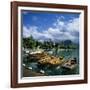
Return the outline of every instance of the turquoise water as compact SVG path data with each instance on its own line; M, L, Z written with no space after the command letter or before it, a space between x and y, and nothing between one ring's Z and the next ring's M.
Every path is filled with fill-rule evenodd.
M33 71L38 72L42 71L41 70L45 71L43 72L47 74L46 75L50 76L57 75L70 75L79 74L79 66L78 64L77 67L71 70L69 70L65 69L60 66L54 67L49 67L45 66L42 68L38 67L38 63L36 62L30 62L32 63L27 63L27 67L31 67ZM69 60L67 59L74 58L74 56L77 60L77 62L79 65L79 50L77 49L66 49L68 50L64 49L60 49L56 51L54 48L53 50L45 51L49 54L51 54L57 57L63 57L65 61L66 60Z
M54 55L58 57L60 57L60 56L64 58L65 60L76 57L78 62L79 60L79 50L77 49L59 49L58 51L52 50L53 51L52 55Z
M58 51L54 50L51 50L54 52L51 54L57 57L63 57L65 61L66 60L69 60L71 58L76 58L77 60L78 65L79 63L79 50L77 49L59 49ZM77 67L72 70L68 70L60 67L59 66L55 68L46 69L46 73L48 73L48 75L68 75L75 74L79 74L79 67L77 64Z

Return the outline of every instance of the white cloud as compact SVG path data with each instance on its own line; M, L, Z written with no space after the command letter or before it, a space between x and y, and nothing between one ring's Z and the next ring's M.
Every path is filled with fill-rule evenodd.
M31 36L31 34L36 32L36 28L38 28L34 26L30 27L23 26L23 37L27 37Z
M40 32L38 31L38 27L34 26L31 26L27 28L25 25L23 28L23 37L25 37L26 38L31 36L31 35L36 39L42 40L40 39L44 40L42 39L47 39L52 38L50 34L46 31Z
M64 22L61 21L57 23L59 24L57 25L64 26Z
M65 23L64 23L63 19L64 21L64 17L62 16L60 17L58 17L56 21L57 22L55 22L52 24L56 27L63 27Z
M80 18L81 17L77 18L72 18L74 19L67 21L69 22L65 21L62 21L59 19L56 20L56 23L55 21L53 25L55 26L53 27L48 27L48 29L46 30L42 30L42 32L38 31L38 28L40 27L32 26L31 25L28 29L25 25L23 28L23 37L28 37L32 35L34 38L41 41L50 39L54 41L58 40L62 41L60 40L65 40L69 39L75 42L78 42L79 37L78 33L79 35L79 27L80 21L79 23L80 19L79 21Z
M78 33L79 29L79 25L80 23L79 22L79 18L76 18L74 19L67 24L67 28L68 26L67 30L69 30L73 32L73 31L77 31Z
M23 37L29 37L30 36L30 32L27 27L23 26Z

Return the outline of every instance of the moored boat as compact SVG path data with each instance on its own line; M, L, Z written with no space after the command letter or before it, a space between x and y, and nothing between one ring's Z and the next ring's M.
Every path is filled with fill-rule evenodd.
M75 68L76 68L76 67L78 64L76 58L72 59L66 61L62 64L62 68L70 69L71 70Z
M30 52L30 54L33 54L31 55L36 54L43 53L44 50L40 49L38 49L38 50Z

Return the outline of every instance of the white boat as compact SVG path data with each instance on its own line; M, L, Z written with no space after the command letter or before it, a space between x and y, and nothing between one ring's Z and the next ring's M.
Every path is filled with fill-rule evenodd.
M32 67L28 67L28 69L32 70Z
M23 64L24 67L27 65Z
M30 52L30 54L34 54L41 53L45 50L40 49L38 50L37 50Z
M41 71L39 72L44 74L46 72L43 70L39 70Z
M61 66L57 66L56 68L57 70L61 68Z

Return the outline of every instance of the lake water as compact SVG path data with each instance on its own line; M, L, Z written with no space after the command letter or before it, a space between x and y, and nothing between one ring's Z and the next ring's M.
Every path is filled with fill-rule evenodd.
M53 50L51 50L47 51L47 53L51 54L57 57L63 57L65 61L66 60L67 60L71 58L76 58L77 59L77 63L78 63L77 67L71 70L69 70L65 69L60 66L54 67L48 67L50 68L46 67L40 68L38 67L38 63L36 62L27 63L27 67L31 67L33 71L38 72L40 72L42 69L44 72L45 73L49 76L58 75L72 75L79 74L79 50L77 49L66 49L68 50L64 49L60 49L56 51L54 48Z

